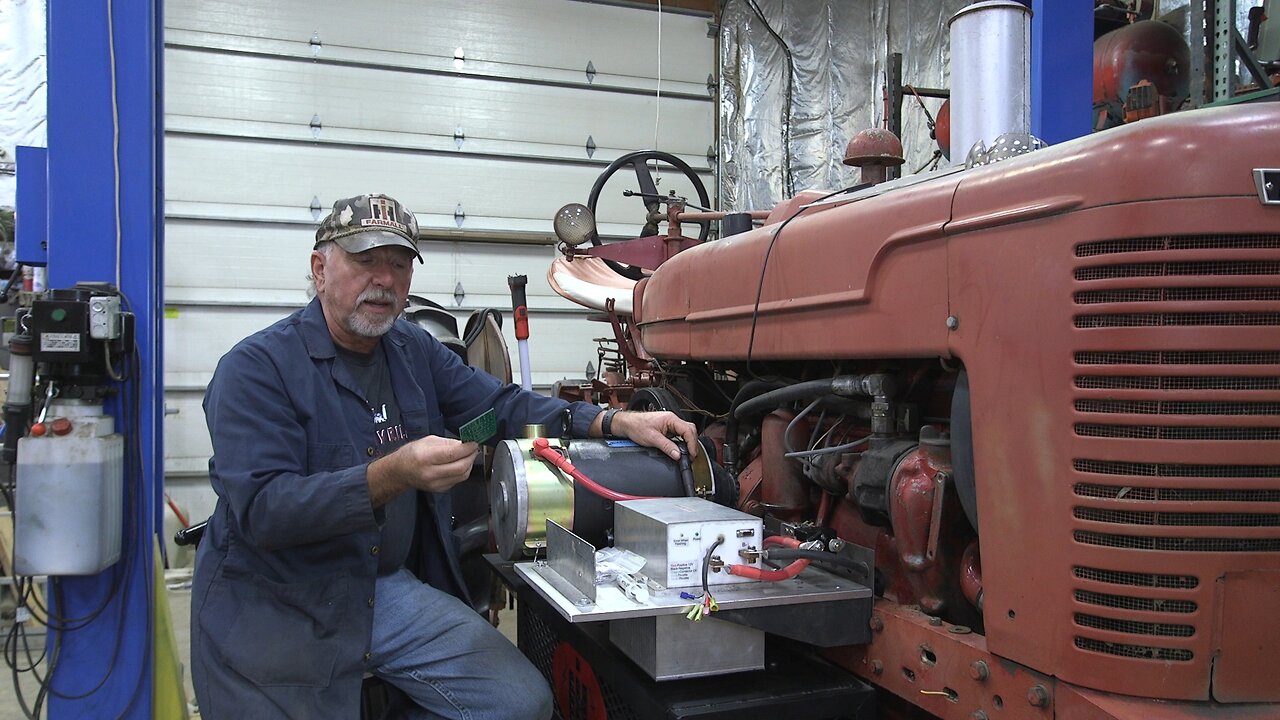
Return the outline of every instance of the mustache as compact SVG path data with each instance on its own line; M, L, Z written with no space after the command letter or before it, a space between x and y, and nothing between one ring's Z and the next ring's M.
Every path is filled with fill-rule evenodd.
M361 293L357 299L357 304L368 302L380 302L394 304L398 300L394 294L387 290L375 288L369 288Z

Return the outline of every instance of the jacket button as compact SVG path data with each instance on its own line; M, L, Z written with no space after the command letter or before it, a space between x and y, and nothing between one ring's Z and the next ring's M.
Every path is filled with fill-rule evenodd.
M373 545L375 546L372 546L370 551L372 555L376 556L378 555L380 551L380 547L377 545Z
M374 607L375 601L373 597L369 597L368 599L367 597L367 604L370 608Z
M363 656L363 661L368 662L371 658L371 653L369 652L365 652Z
M368 447L367 450L367 455L370 456L374 456L375 454L375 449L372 447Z

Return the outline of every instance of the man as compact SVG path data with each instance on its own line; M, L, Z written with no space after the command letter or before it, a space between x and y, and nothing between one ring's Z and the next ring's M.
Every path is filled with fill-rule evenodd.
M410 717L485 718L547 718L551 711L550 692L540 675L508 641L467 605L451 531L449 488L469 477L478 445L450 437L458 427L493 407L500 436L515 436L527 423L542 423L554 434L602 436L606 431L680 457L668 434L681 436L694 453L698 447L693 426L670 413L615 413L606 420L597 406L546 398L472 369L417 326L398 319L408 296L418 231L414 215L387 195L367 195L338 201L319 227L310 261L317 296L306 308L245 339L220 360L203 403L213 445L209 476L219 498L198 551L193 587L192 676L204 718L357 718L362 674L371 672L403 690L418 707ZM404 568L411 551L420 551L426 585ZM428 510L418 513L420 493ZM414 543L415 524L424 542ZM568 407L571 427L562 428Z

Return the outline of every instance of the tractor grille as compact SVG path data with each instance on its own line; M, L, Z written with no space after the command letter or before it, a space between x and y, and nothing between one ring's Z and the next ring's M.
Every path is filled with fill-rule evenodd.
M1280 354L1273 339L1280 324L1280 235L1219 236L1201 235L1114 239L1079 244L1075 248L1073 324L1078 333L1072 406L1078 452L1073 462L1072 526L1080 560L1091 556L1091 547L1116 567L1074 565L1074 647L1085 651L1124 658L1190 663L1211 629L1201 607L1212 602L1213 577L1205 574L1214 554L1280 553ZM1278 449L1267 464L1237 464L1232 450L1241 442ZM1184 558L1190 573L1146 573L1133 571L1156 564L1165 569ZM1224 463L1185 464L1189 447L1199 457ZM1195 339L1168 350L1172 337ZM1238 341L1252 331L1260 334L1252 343ZM1092 455L1093 447L1107 447L1106 452Z

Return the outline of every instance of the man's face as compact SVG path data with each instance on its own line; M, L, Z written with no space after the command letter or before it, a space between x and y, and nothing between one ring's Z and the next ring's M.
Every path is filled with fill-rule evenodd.
M311 257L312 273L329 329L336 343L346 348L360 352L372 351L379 337L388 331L405 306L413 271L413 253L406 248L395 246L381 246L356 254L348 253L340 247L332 246L327 254L314 250Z

